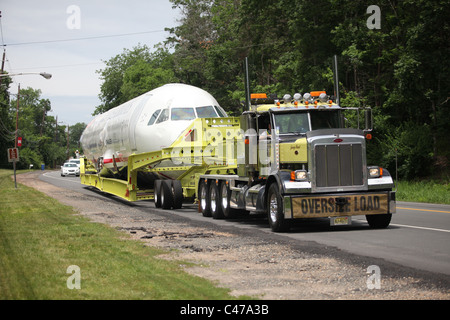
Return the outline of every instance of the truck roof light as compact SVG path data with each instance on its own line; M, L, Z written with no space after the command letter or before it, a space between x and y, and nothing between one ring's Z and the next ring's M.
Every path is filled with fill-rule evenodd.
M328 95L327 97L326 93L320 93L319 98L320 101L325 103L328 99Z
M325 94L327 93L324 91L312 91L311 90L310 95L314 97L319 97L322 93Z
M290 94L286 94L283 96L283 100L287 103L289 103L292 99L291 95Z
M302 95L299 93L295 93L293 97L294 99L294 100L298 101L302 99Z
M267 99L267 94L265 93L252 93L251 95L251 99Z

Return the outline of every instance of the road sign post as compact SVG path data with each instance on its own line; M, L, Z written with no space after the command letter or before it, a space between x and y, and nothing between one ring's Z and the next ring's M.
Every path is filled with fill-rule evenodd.
M14 177L15 187L17 189L16 170L16 161L20 160L19 159L19 155L18 148L9 148L8 151L8 162L13 162Z

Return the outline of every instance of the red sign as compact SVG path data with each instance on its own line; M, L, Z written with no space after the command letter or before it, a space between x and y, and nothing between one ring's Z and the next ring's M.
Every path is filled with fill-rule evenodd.
M17 142L17 146L20 147L22 146L22 137L18 137Z
M17 148L9 148L8 151L8 162L14 162L19 160L19 153Z

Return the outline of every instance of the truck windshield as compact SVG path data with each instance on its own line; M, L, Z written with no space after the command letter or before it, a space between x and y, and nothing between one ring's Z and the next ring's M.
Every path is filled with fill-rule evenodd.
M309 127L308 114L303 112L301 113L280 113L274 115L275 123L275 127L278 134L298 134L305 133L309 131Z
M278 134L303 134L310 130L314 130L330 128L340 128L339 114L336 110L330 111L322 111L317 110L309 112L281 113L274 114L275 127ZM309 116L311 119L311 129L310 127Z
M311 120L312 130L324 129L335 128L341 128L340 123L339 119L340 119L339 113L337 110L323 111L319 110L310 113Z

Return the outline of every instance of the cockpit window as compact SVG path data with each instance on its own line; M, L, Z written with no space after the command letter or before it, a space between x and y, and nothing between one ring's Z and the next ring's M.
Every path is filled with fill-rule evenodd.
M221 117L227 117L227 115L220 107L216 106L214 106L214 107L216 111L219 115Z
M195 119L195 115L194 110L193 108L172 108L171 111L171 120L190 120Z
M161 113L156 122L156 124L166 121L169 119L169 109L163 109Z
M215 110L213 106L204 106L202 107L197 107L196 110L198 119L199 118L217 117L218 115Z
M155 111L151 117L148 123L148 126L152 125L154 123L158 116L161 110L159 109Z

